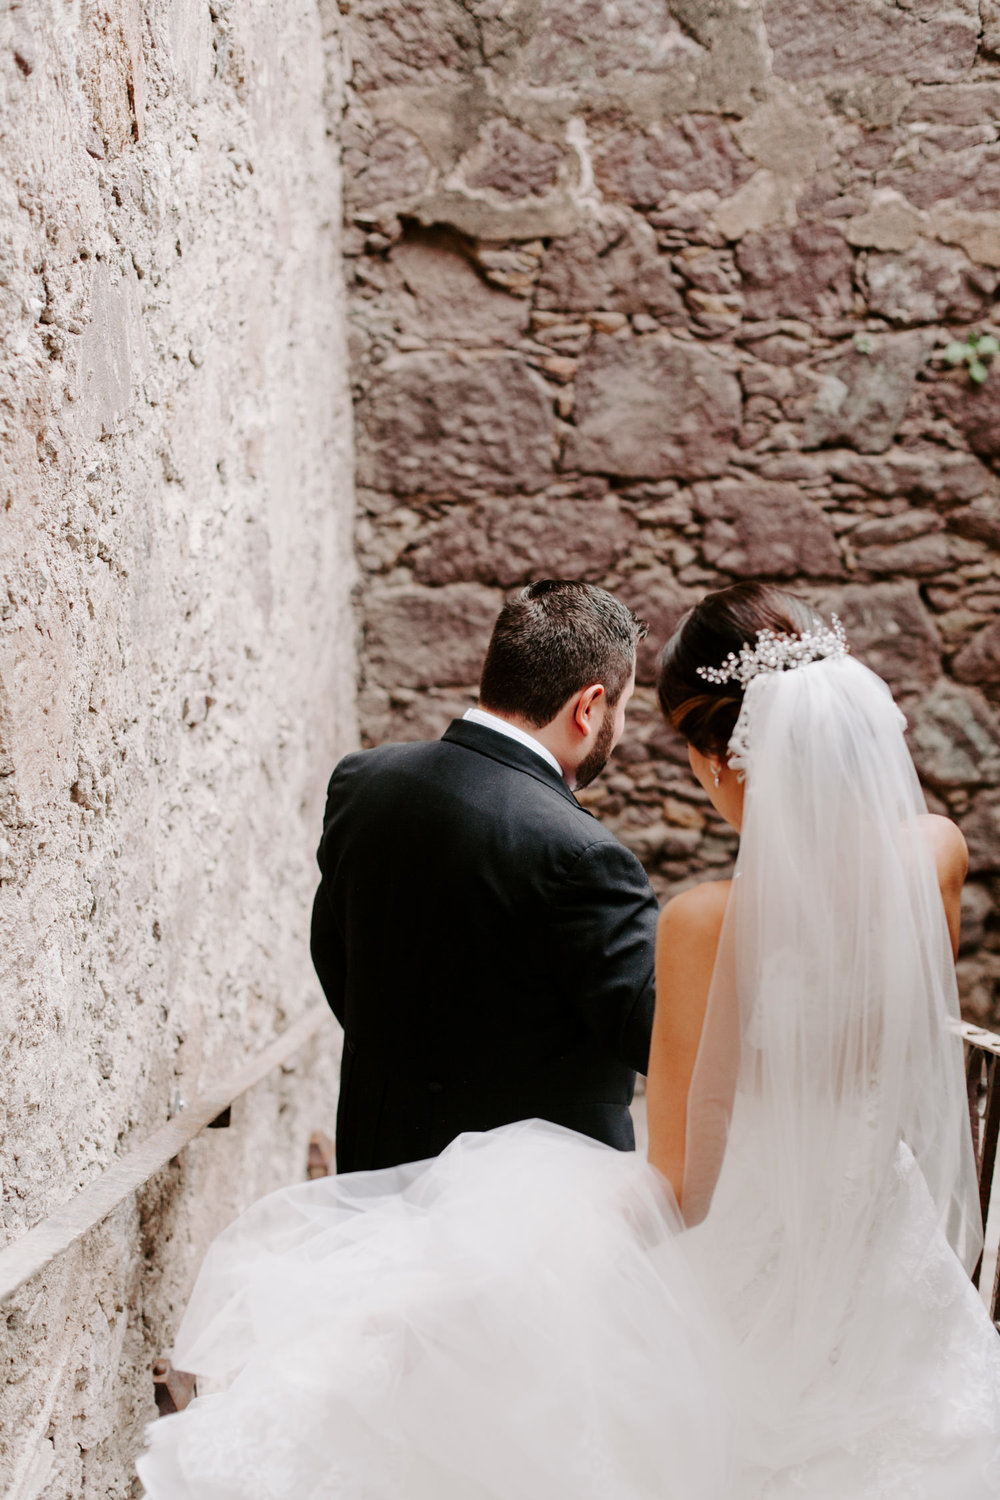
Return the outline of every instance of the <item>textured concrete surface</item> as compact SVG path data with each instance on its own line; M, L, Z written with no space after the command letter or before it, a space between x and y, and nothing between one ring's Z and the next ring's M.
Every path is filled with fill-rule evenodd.
M475 694L475 669L498 593L544 573L579 573L617 590L648 617L659 642L701 592L750 575L776 579L841 610L851 639L901 696L932 805L960 819L973 851L960 978L971 1016L1000 1022L1000 666L1000 484L1000 361L980 387L942 358L947 342L993 330L1000 260L1000 9L995 0L628 0L510 0L355 0L346 21L353 61L344 131L353 368L358 414L360 559L365 570L362 722L368 740L436 734ZM662 894L730 863L734 843L693 786L681 750L659 723L651 691L655 650L647 644L626 742L586 800L643 856ZM419 644L408 646L400 615L419 620Z
M5 7L0 24L0 561L0 862L3 1238L14 1239L274 1035L319 994L307 957L308 911L325 781L336 755L354 742L350 430L339 269L339 179L335 137L341 68L334 7L263 0L125 0L114 6L38 0ZM337 1062L331 1033L236 1105L231 1129L207 1134L3 1310L0 1491L19 1500L132 1495L131 1461L143 1422L154 1414L149 1365L165 1349L208 1235L261 1190L303 1176L309 1131L332 1125Z

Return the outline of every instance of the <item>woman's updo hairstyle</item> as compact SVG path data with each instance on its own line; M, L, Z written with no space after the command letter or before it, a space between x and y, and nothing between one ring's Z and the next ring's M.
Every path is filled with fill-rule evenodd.
M661 710L675 729L703 755L724 757L740 712L744 692L737 680L719 684L709 682L698 674L698 667L719 667L731 652L737 654L746 643L752 646L763 629L785 636L797 636L822 624L816 611L802 599L768 584L740 583L706 595L683 619L661 652L658 665L657 689Z

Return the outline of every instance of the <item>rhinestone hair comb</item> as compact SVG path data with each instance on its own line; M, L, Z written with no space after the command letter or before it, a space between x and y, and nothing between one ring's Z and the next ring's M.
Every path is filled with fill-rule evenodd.
M759 674L785 671L822 659L842 657L849 651L843 626L834 613L830 627L825 626L797 635L780 635L768 628L760 631L753 646L746 642L737 653L730 653L718 667L697 667L697 674L707 681L719 685L735 680L743 690Z

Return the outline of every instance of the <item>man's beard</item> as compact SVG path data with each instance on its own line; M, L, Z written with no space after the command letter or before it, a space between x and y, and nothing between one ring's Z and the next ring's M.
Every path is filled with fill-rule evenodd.
M608 709L600 726L594 746L577 767L575 775L575 786L578 790L588 785L601 773L610 758L614 731L614 714Z

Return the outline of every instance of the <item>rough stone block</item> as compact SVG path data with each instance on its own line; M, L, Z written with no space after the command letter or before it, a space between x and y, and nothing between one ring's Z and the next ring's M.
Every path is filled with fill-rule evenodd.
M842 560L832 528L823 513L793 485L728 479L699 491L695 506L705 522L702 547L706 563L737 578L764 577L787 579L802 575L810 577L835 576L842 572Z
M455 238L440 233L405 237L391 250L390 265L398 271L415 304L412 314L404 306L399 310L404 329L427 340L446 340L478 346L515 343L528 324L531 309L524 299L512 296L490 285L477 271Z
M929 210L946 201L949 208L971 211L994 207L1000 197L1000 146L993 144L979 144L952 151L943 151L931 157L917 157L912 165L889 166L879 171L876 179L877 187L895 189L919 210Z
M870 311L901 325L924 324L945 321L970 322L982 316L990 306L1000 278L995 270L974 265L962 251L922 240L901 254L868 253L865 264L865 277Z
M599 186L609 199L622 199L636 208L653 208L674 191L685 192L711 190L728 197L753 172L753 164L741 153L724 123L710 116L690 116L679 124L654 133L620 132L610 137L594 154L594 172Z
M481 665L495 620L503 601L502 595L470 584L460 583L436 589L408 585L370 590L363 603L366 660L377 681L389 687L418 688L466 686L478 683Z
M746 234L737 251L737 263L743 278L746 316L754 319L840 317L850 308L852 299L853 255L841 231L831 225L805 222L794 228Z
M985 885L972 881L964 886L961 893L960 920L960 953L974 953L981 946L986 934L987 924L994 917L995 905L991 892Z
M481 60L477 22L471 11L441 0L360 0L352 6L353 85L360 93L401 85L431 86L457 82Z
M619 70L633 75L656 74L698 63L705 51L679 24L667 0L631 0L625 8L608 0L550 0L535 9L538 17L529 34L523 34L528 82L547 88L573 86L607 78Z
M685 859L695 853L701 843L702 835L698 830L673 827L664 821L637 825L627 822L618 826L607 820L621 840L646 867L667 860Z
M928 217L927 231L944 243L960 247L972 261L979 266L993 269L1000 268L1000 211L993 209L978 211L955 209L949 204L943 203L936 206ZM990 196L991 188L985 184L983 202L997 202L996 195ZM1000 187L1000 181L994 173L994 183Z
M951 663L951 672L958 681L974 685L988 684L993 685L1000 683L1000 620L995 620L976 633L958 653Z
M808 449L843 442L863 453L879 453L888 448L902 420L917 373L932 348L934 339L922 333L907 333L880 338L869 355L852 346L841 357L826 366L813 409L806 421L802 446Z
M912 752L919 772L932 787L942 789L985 786L995 783L1000 775L1000 720L975 689L942 681L923 702L914 717L911 733Z
M969 812L962 818L961 825L969 846L969 866L971 874L1000 873L1000 802L995 791L986 791L974 798Z
M814 173L819 162L831 156L831 120L789 91L770 98L756 109L751 116L734 127L734 133L742 150L770 172L802 182Z
M417 201L428 184L432 163L419 139L412 131L393 125L379 132L364 149L351 147L344 151L345 177L345 195L348 203L355 211Z
M951 560L947 538L940 534L927 533L909 539L882 545L858 546L857 559L860 567L877 576L898 575L905 577L930 578L947 570Z
M559 148L516 127L503 117L489 122L480 141L464 161L464 173L467 185L474 189L487 189L505 198L516 199L533 196L543 196L555 185L563 153Z
M992 80L975 83L957 83L917 88L911 96L902 117L906 123L941 124L958 127L975 127L1000 116L1000 83Z
M657 660L662 649L686 612L697 602L701 594L679 585L672 572L667 567L654 567L630 575L616 591L622 599L649 627L648 636L639 644L637 660L637 681L646 684L655 682Z
M553 242L546 255L539 282L537 303L540 308L571 311L608 310L630 315L648 313L661 321L681 321L685 309L671 271L669 257L659 251L655 233L644 218L624 211L610 213L598 221L591 220L575 234Z
M509 587L541 577L574 577L593 581L603 578L627 554L637 529L629 512L623 512L615 498L600 501L490 501L471 508L454 508L438 527L430 541L414 554L414 575L420 582L438 585L464 580Z
M851 123L860 122L873 129L884 129L898 124L912 93L912 86L903 78L862 74L849 79L839 78L826 91L829 102Z
M899 194L889 189L877 194L864 213L853 216L847 224L846 237L849 243L858 247L869 247L878 251L900 252L909 250L917 241L922 225L921 215Z
M366 744L380 744L387 741L408 742L440 738L452 719L461 717L467 708L474 706L478 688L470 683L465 690L414 690L395 688L392 693L365 691L359 701L360 722Z
M725 239L736 242L750 232L758 232L773 226L793 227L797 221L796 201L798 194L798 184L793 180L762 169L754 174L733 196L722 201L714 211L712 217L714 223Z
M732 252L695 244L684 247L675 257L676 267L686 283L705 293L721 296L740 296L741 284Z
M963 1014L974 1023L996 1029L1000 1015L1000 955L982 947L974 956L960 956L956 966L957 979Z
M981 496L970 505L953 512L948 518L948 526L960 535L971 539L985 542L989 545L1000 550L1000 504L994 496Z
M758 333L757 329L775 329L782 325L776 322L751 325L750 331L741 330L736 333L737 341L746 345L759 360L779 366L790 367L806 362L811 352L810 346L803 336L801 324L794 325L798 330L794 336L778 332Z
M887 682L895 695L904 696L925 690L936 682L941 672L942 643L932 617L924 605L916 583L905 582L874 585L851 585L824 593L817 602L824 613L836 613L844 625L852 653Z
M541 239L571 234L578 225L581 215L578 197L569 184L559 181L553 189L542 197L533 195L515 199L467 188L452 175L449 186L439 186L427 192L411 205L400 205L401 211L411 213L424 226L450 225L465 235L486 243L488 254L495 258L508 258L516 262L534 254L535 243L540 256ZM510 278L490 277L513 290L519 284L527 295L536 277L530 276L525 280L518 273Z
M563 467L636 478L707 477L723 470L740 421L740 391L737 379L714 355L665 335L651 335L634 341L599 335L581 364L576 383L576 427L569 433Z
M942 530L944 523L938 515L927 510L911 509L890 516L873 518L854 528L850 535L853 546L863 548L893 545Z
M973 0L960 0L940 14L918 17L896 5L883 4L875 0L764 0L763 12L777 76L798 80L849 74L900 77L919 82L947 81L965 73L975 61L978 38L978 13Z
M359 473L369 487L407 495L430 493L467 495L488 486L502 493L540 490L551 476L552 413L550 401L541 383L519 357L509 354L458 361L445 354L428 352L398 356L384 365L372 389L359 408Z
M1000 0L980 0L980 15L982 26L982 46L985 54L994 59L1000 56Z
M829 471L839 480L856 485L872 494L887 498L905 496L918 501L930 501L945 508L982 497L983 505L976 511L996 515L996 502L985 497L996 490L997 482L989 470L970 454L929 446L925 448L907 449L892 448L885 456L874 457L843 451L828 454Z
M970 447L984 459L995 464L1000 457L1000 370L994 368L987 380L980 387L973 386L964 373L939 383L935 388L933 398L936 409L950 420L965 437Z

